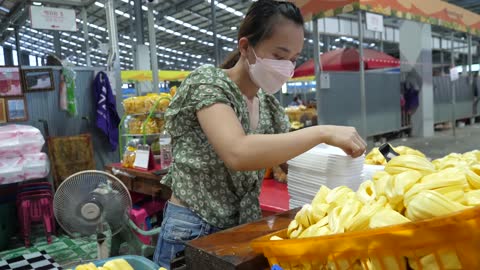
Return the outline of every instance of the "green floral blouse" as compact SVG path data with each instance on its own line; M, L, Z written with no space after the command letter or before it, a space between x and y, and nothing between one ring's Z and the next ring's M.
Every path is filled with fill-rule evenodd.
M257 171L234 171L228 168L214 150L203 131L196 116L196 112L204 108L217 103L227 104L232 107L247 134L272 134L288 132L289 126L288 120L283 109L275 98L262 91L258 92L260 111L258 126L255 130L250 130L249 114L246 103L238 87L227 75L223 70L210 66L203 66L190 74L180 86L165 115L166 122L165 127L172 137L174 163L170 166L168 174L160 181L170 187L176 197L208 223L222 229L253 221L262 217L258 199L265 170Z

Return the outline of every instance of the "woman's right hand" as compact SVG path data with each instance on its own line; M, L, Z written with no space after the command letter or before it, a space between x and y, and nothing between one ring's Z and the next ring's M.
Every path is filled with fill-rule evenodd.
M347 154L355 158L360 156L365 153L367 145L358 133L354 127L338 126L318 126L321 128L324 135L324 139L323 140L326 144L340 148Z

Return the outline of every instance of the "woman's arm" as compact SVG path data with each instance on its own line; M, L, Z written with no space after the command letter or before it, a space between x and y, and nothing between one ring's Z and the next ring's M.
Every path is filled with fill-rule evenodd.
M289 133L270 135L246 135L236 115L230 106L218 103L200 110L197 114L200 124L209 141L212 145L216 152L229 168L237 171L244 170L256 170L271 167L280 164L301 154L319 144L324 143L338 147L342 149L348 154L356 158L365 152L366 145L354 128L350 127L328 126L316 126Z

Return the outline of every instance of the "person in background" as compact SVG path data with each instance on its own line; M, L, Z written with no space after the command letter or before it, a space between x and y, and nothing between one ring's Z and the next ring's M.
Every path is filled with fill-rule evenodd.
M321 143L337 146L353 157L359 157L365 152L366 144L353 127L333 126L316 126L289 133L289 124L284 110L273 95L292 77L296 62L302 51L304 39L304 23L300 10L292 3L284 1L260 0L252 3L239 28L237 43L238 48L221 67L203 66L194 71L183 81L165 114L165 128L172 138L173 162L167 174L160 182L172 188L172 196L165 206L164 217L153 261L168 269L171 259L184 249L187 241L262 218L258 199L265 170L287 161Z
M290 104L290 106L299 106L303 105L303 101L301 99L299 95L296 95L293 100Z

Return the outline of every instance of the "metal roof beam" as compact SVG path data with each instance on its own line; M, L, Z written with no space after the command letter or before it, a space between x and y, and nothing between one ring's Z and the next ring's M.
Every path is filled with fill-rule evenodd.
M202 0L185 0L177 4L172 7L166 9L161 12L159 12L158 17L158 18L162 18L165 16L166 16L179 12L183 10L199 4L205 2Z
M0 26L0 44L3 44L6 39L12 34L12 31L6 31L8 27L12 24L15 24L19 19L23 19L23 18L27 12L26 5L27 0L23 0L15 6L14 10L12 10L10 14L6 19ZM23 24L24 22L26 20L23 20Z

